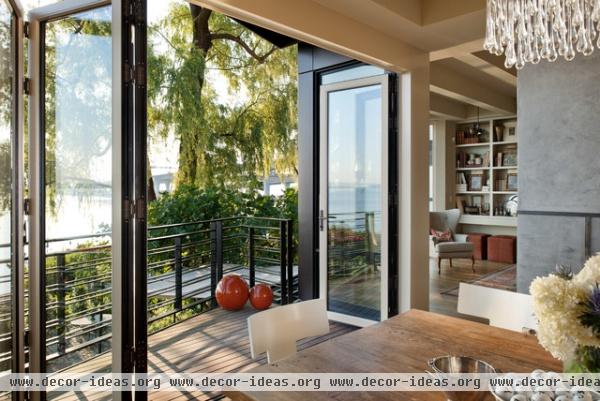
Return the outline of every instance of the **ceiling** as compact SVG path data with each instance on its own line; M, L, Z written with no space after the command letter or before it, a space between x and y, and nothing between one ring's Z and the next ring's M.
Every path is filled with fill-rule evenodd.
M322 6L360 22L388 35L409 43L419 49L430 53L431 69L432 115L439 118L456 119L468 119L474 117L479 106L483 115L505 115L516 114L516 93L517 75L515 69L504 69L503 58L488 53L482 50L483 40L485 33L485 0L471 0L450 1L442 0L312 0ZM461 85L450 85L458 81Z

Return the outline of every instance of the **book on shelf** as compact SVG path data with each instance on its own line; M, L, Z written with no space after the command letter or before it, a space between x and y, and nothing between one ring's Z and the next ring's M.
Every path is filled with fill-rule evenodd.
M496 157L496 166L503 166L503 152L497 152Z

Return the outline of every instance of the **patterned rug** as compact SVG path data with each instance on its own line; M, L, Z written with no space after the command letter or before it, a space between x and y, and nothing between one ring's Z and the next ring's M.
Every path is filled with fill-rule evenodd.
M504 269L481 277L475 280L468 282L470 284L516 292L516 265L510 265ZM458 296L459 285L455 287L441 292L444 295Z

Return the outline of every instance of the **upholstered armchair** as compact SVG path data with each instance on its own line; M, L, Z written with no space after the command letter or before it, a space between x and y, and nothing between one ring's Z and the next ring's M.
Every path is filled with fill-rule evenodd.
M450 230L453 237L452 241L442 242L438 242L436 236L430 235L430 257L437 258L438 273L441 273L441 263L442 259L449 259L452 268L452 258L462 258L471 259L473 272L475 271L474 264L474 245L468 241L468 236L465 234L458 234L456 231L461 214L460 209L453 209L440 212L430 212L430 228L439 231L445 231Z

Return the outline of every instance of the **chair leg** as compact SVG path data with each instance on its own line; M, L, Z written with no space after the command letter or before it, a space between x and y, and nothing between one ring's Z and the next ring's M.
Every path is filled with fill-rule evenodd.
M443 260L439 257L437 258L438 270L438 274L441 274L441 260Z
M452 269L453 265L452 262L452 258L449 259L450 266Z
M472 262L472 271L475 272L475 260L474 255L471 256Z

